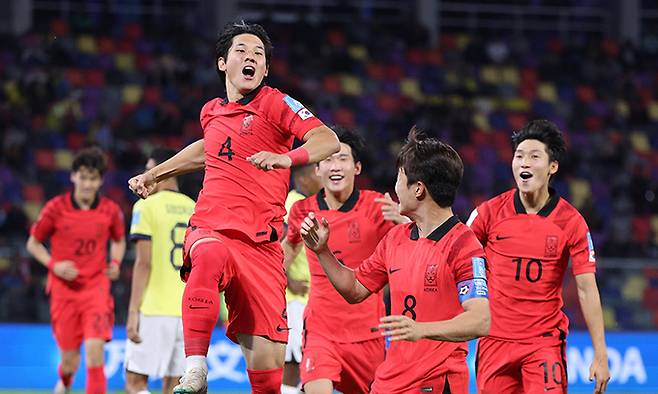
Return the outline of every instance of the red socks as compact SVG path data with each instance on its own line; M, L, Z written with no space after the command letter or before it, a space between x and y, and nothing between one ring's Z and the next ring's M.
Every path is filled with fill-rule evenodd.
M252 389L252 394L279 394L281 389L283 374L283 368L275 368L277 369L261 370L255 370L247 369L249 379Z
M104 373L103 366L97 367L87 367L87 379L85 393L88 394L105 394L107 389L106 384L106 379Z
M208 241L196 245L191 253L192 268L183 294L182 311L185 351L187 357L197 355L206 356L207 354L212 332L217 322L220 306L220 299L218 287L229 253L226 247L222 242Z
M65 387L70 388L72 384L73 380L73 374L65 374L63 373L61 363L58 367L58 374L61 380Z

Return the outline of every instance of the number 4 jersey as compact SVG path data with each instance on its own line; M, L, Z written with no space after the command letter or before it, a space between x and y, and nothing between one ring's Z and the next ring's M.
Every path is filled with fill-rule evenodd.
M50 239L50 251L53 261L72 260L79 272L78 277L72 281L66 281L49 272L47 290L53 298L76 298L84 290L109 292L109 279L105 274L108 265L107 250L107 244L110 238L117 241L124 237L124 224L123 215L118 205L109 199L98 195L89 210L82 210L74 200L71 193L66 193L55 197L47 202L31 229L31 235L42 243Z
M562 282L570 257L572 261L572 273L576 275L595 272L595 259L593 245L586 223L577 210L551 189L548 203L535 215L526 213L517 190L513 189L483 203L471 214L468 223L485 248L490 272L490 303L492 319L490 337L505 340L522 340L555 334L557 329L567 334L568 319L562 311Z
M245 159L250 156L261 151L283 154L291 149L295 137L302 140L306 133L323 124L299 102L275 89L262 85L235 103L217 98L206 103L201 111L200 120L204 132L205 174L203 186L191 222L193 226L214 230L237 230L256 242L264 242L274 240L281 236L284 216L286 212L284 204L289 188L290 171L282 169L267 171L259 170Z
M140 312L145 315L181 317L181 300L185 285L180 279L178 271L182 265L182 250L184 237L189 219L193 212L195 202L184 194L175 191L163 190L145 199L137 201L134 205L130 230L130 237L131 241L146 240L151 240L151 268L148 283L144 293Z

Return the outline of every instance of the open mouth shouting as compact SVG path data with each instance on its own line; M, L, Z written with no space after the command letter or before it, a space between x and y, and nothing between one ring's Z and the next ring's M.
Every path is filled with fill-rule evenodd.
M243 67L242 72L243 75L246 79L251 80L254 78L255 74L255 67L250 65L248 65Z
M523 180L527 180L533 177L533 175L532 173L527 171L524 171L519 174L519 175Z

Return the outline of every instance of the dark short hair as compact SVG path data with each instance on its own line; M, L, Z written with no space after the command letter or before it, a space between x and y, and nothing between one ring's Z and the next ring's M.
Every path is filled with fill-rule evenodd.
M153 150L149 156L149 159L153 159L155 161L156 165L160 164L165 161L174 156L177 152L170 148L158 147Z
M407 187L418 181L423 182L433 200L441 207L449 207L453 205L463 174L464 168L462 160L456 151L449 145L435 138L428 137L414 126L410 131L406 142L397 157L397 168L404 170L408 180Z
M337 125L333 125L329 127L336 133L340 143L347 144L351 149L353 159L355 163L361 161L365 152L365 141L363 137L354 131L345 127Z
M520 130L512 134L513 152L515 152L521 142L530 139L537 140L545 144L550 161L560 161L566 151L566 144L562 133L554 123L544 119L540 119L531 121Z
M228 54L228 52L233 42L233 37L243 34L250 34L254 35L260 39L264 46L266 65L269 69L273 48L272 43L265 29L260 24L249 24L242 20L237 22L233 22L226 25L216 41L215 50L215 68L217 69L219 76L223 79L225 73L217 68L217 63L220 57L226 61Z
M72 171L77 172L81 167L85 167L89 169L96 169L102 177L107 169L107 159L103 151L97 147L89 147L81 150L74 157L72 165Z

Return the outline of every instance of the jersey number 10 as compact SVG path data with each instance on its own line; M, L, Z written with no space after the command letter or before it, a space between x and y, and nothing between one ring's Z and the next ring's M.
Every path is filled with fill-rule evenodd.
M528 282L534 283L540 280L542 275L542 262L537 259L528 259L525 265L525 270L522 269L523 263L524 263L523 259L519 257L511 260L516 263L516 271L515 280L517 281L521 280L522 271L525 271L525 277Z

